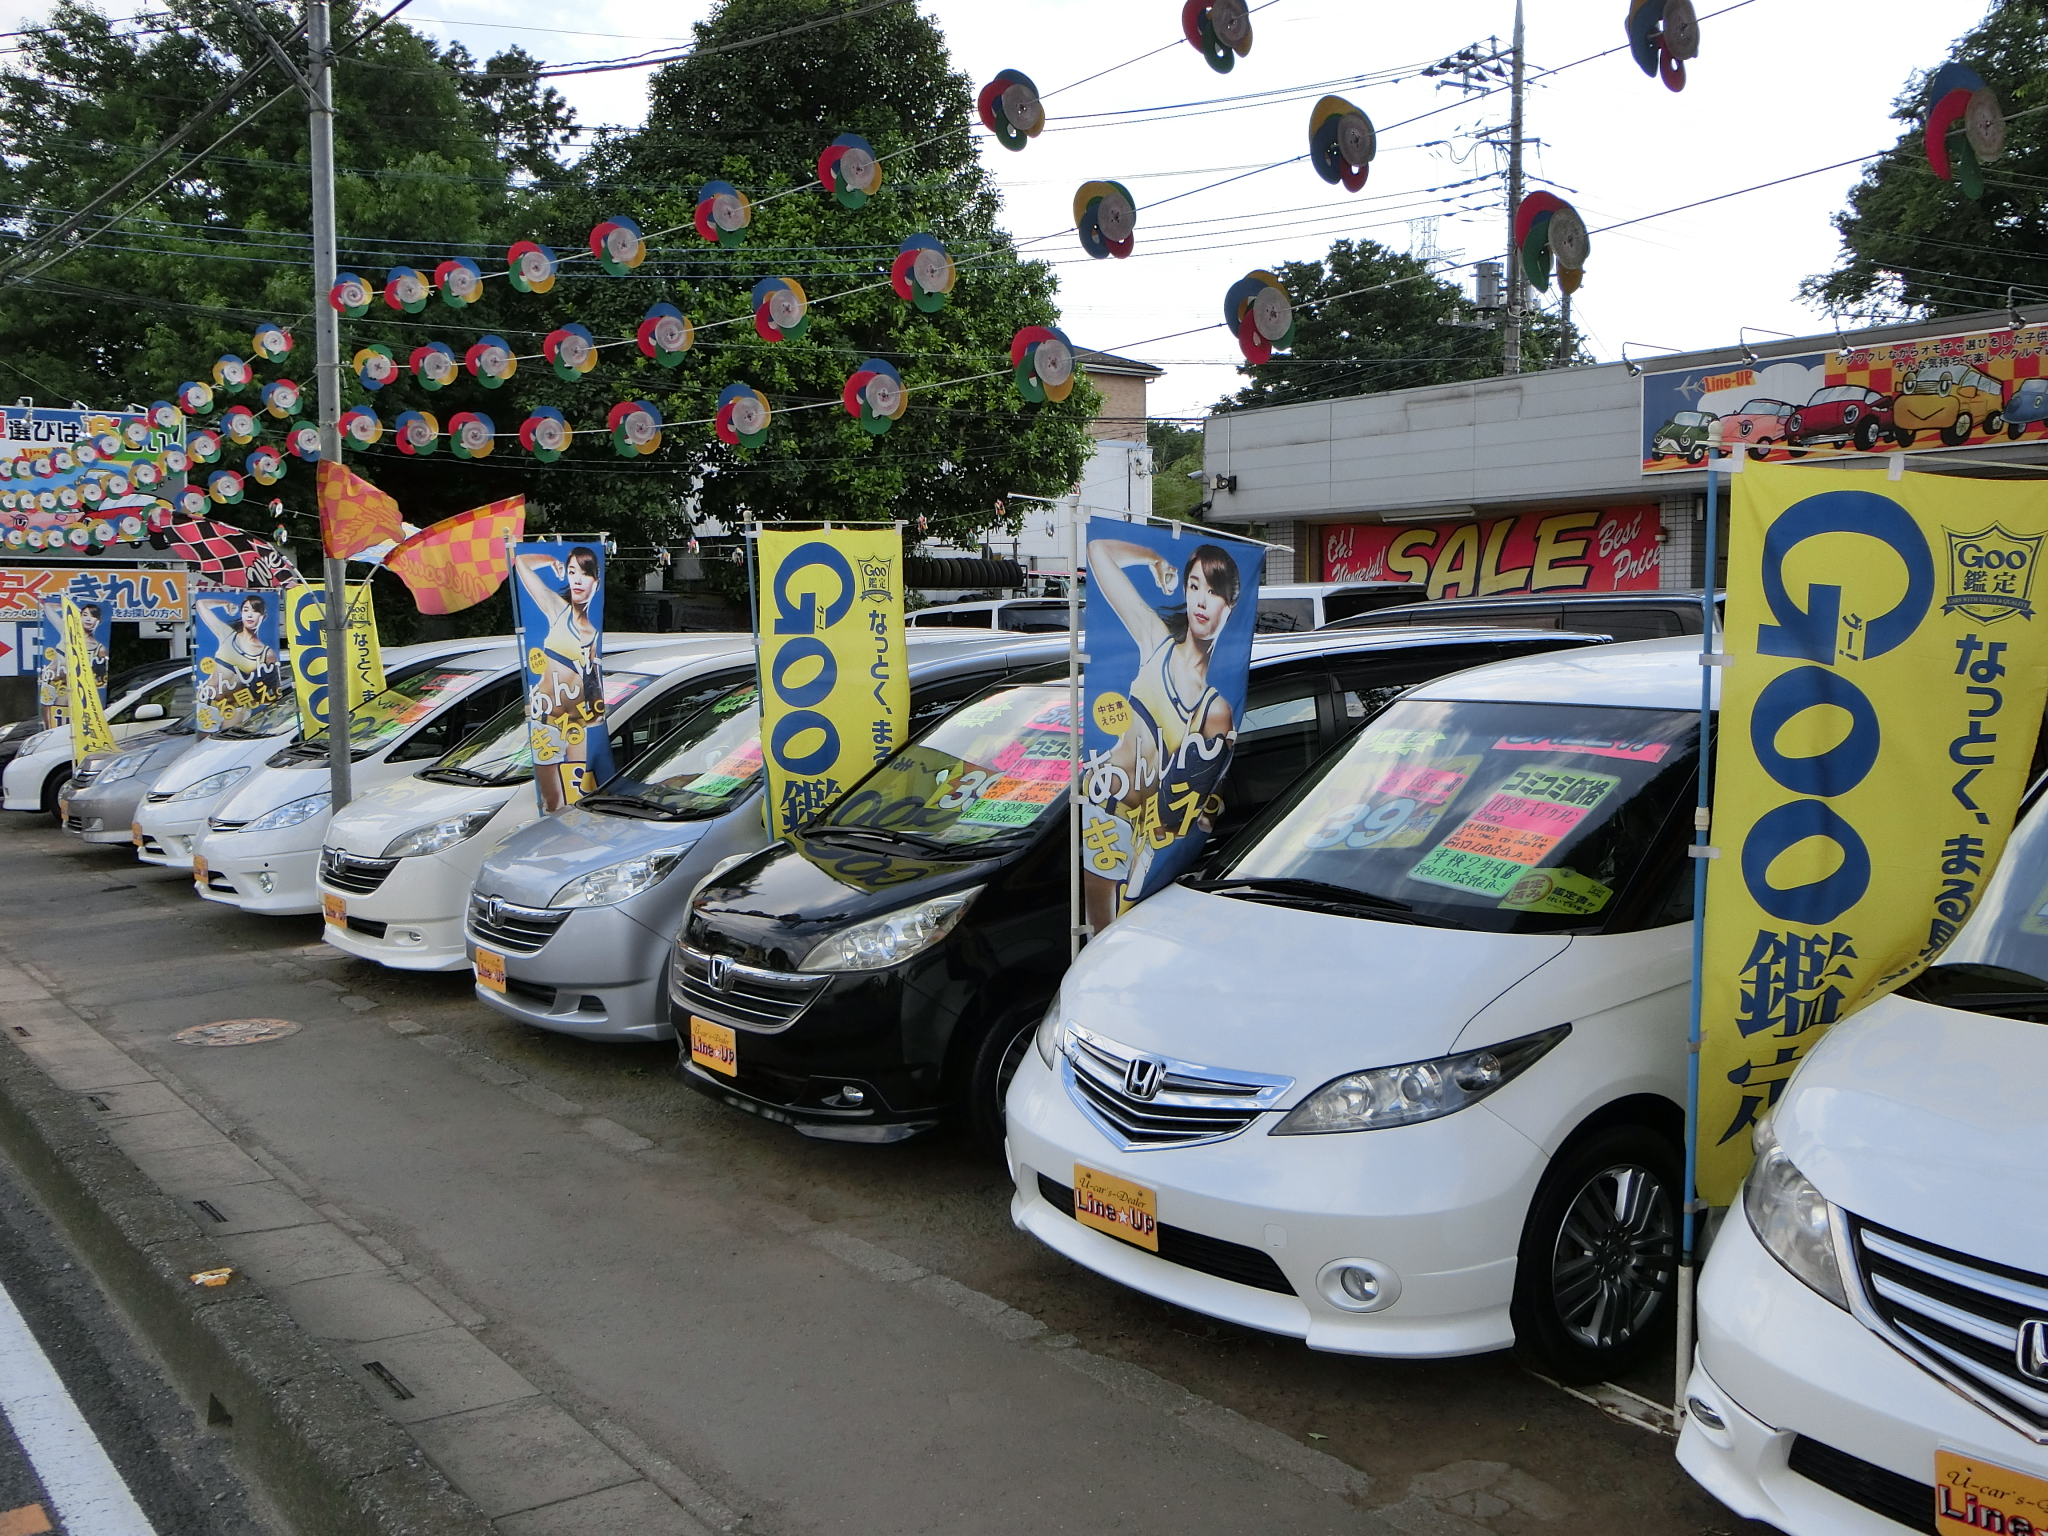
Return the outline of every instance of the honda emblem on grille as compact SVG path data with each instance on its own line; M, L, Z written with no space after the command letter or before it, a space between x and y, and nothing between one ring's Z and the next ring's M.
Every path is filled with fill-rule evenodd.
M1125 1088L1130 1097L1143 1101L1150 1101L1158 1093L1164 1074L1163 1063L1155 1058L1137 1057L1128 1062L1125 1073Z
M713 989L722 993L729 990L731 983L731 972L734 962L729 956L715 955L708 958L708 980Z
M2034 1381L2048 1382L2048 1319L2034 1318L2025 1320L2019 1329L2015 1354L2017 1367L2022 1375Z
M488 924L493 927L501 926L503 914L503 903L501 898L493 897L488 899L486 909L486 916Z

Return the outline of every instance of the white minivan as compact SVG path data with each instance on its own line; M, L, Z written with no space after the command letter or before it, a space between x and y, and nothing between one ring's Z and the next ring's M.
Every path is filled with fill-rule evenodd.
M72 773L71 735L68 726L40 732L26 740L0 776L0 803L7 810L56 814L60 792ZM117 745L135 736L155 731L191 715L193 694L192 673L183 669L154 676L105 701L105 712L110 733Z
M1067 976L1010 1088L1006 1127L1016 1223L1068 1257L1117 1281L1194 1310L1346 1353L1430 1358L1525 1346L1557 1374L1608 1378L1651 1348L1667 1320L1676 1261L1691 943L1691 836L1699 725L1699 640L1678 638L1503 661L1418 685L1321 760L1205 869L1141 903L1091 941Z

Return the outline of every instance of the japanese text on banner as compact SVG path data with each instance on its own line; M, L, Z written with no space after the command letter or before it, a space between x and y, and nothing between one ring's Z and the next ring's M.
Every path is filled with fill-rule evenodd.
M285 589L285 625L290 637L290 660L302 724L309 734L328 724L329 663L325 587L306 583ZM348 590L345 670L350 711L386 686L370 586L366 583Z
M513 545L511 569L516 578L514 603L522 653L530 748L541 812L548 815L581 798L612 775L602 665L604 570L601 542L532 541Z
M193 634L195 721L200 733L212 733L241 725L259 710L284 697L284 679L280 654L281 594L272 588L195 592L192 599L196 618Z

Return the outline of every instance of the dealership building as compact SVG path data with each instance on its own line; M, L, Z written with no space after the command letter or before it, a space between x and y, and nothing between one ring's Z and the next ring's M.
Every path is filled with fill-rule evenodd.
M1994 311L1896 326L1220 414L1205 422L1206 521L1273 541L1267 581L1392 580L1425 583L1432 597L1556 590L1684 590L1702 585L1707 444L1720 440L1752 458L1888 472L1902 460L1913 470L2032 477L2048 459L2048 318Z

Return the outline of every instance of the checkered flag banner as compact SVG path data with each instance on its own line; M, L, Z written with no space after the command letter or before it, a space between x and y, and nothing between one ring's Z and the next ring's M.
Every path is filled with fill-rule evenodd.
M468 609L490 597L504 584L509 573L505 543L519 540L524 534L525 504L523 496L514 496L476 508L432 525L405 539L387 558L384 565L406 583L423 614L440 615Z
M160 535L169 555L194 563L199 578L220 586L247 588L283 587L303 580L289 556L274 545L240 529L208 518L175 518Z

